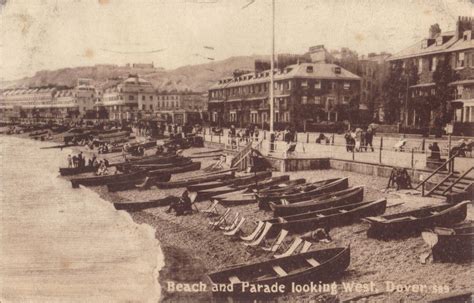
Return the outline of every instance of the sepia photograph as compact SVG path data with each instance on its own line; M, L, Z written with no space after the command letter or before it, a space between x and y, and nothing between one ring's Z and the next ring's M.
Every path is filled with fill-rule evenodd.
M0 302L315 302L332 303L367 302L474 302L474 153L474 0L0 0Z

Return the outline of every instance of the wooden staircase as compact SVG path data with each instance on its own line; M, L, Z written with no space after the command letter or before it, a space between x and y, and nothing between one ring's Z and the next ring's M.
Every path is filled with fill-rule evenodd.
M231 163L231 168L237 168L238 171L245 171L250 166L252 150L258 152L261 147L263 141L262 140L258 142L250 142L242 149L238 152L232 160Z
M463 173L455 172L450 173L426 193L426 196L440 196L449 198L450 197L460 196L472 200L473 198L472 194L474 193L474 178L468 174L474 170L474 166L472 166Z

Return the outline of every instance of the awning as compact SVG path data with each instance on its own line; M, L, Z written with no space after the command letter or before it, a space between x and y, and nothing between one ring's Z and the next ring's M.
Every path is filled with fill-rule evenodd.
M461 80L449 83L448 85L451 86L467 84L474 84L474 79L470 79L466 80Z
M411 86L409 87L411 88L415 88L428 87L435 86L435 83L433 82L429 82L431 83L423 83Z

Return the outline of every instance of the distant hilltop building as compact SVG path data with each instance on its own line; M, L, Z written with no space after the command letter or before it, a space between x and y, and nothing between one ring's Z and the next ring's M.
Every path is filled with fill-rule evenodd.
M133 64L127 63L125 66L129 68L140 69L155 69L153 61L152 63L131 63Z

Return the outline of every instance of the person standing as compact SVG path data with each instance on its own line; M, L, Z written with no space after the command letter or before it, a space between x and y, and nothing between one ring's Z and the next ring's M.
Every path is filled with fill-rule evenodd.
M366 148L368 148L370 144L370 147L372 152L374 151L373 144L373 131L371 127L370 126L367 130L366 135L365 142L366 140Z
M78 156L78 166L81 167L82 167L83 161L83 156L81 151Z

